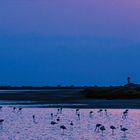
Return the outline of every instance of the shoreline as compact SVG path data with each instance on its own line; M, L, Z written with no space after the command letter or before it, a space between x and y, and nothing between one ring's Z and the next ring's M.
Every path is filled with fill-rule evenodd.
M46 107L46 108L51 107L55 107L74 108L135 108L140 109L140 99L117 99L118 98L109 99L99 98L101 99L87 98L85 97L83 92L79 92L82 90L78 89L66 89L60 90L30 90L29 91L25 90L15 90L17 91L9 90L10 91L4 90L0 91L0 105L18 106L35 107Z
M120 109L126 108L133 109L140 109L140 100L91 100L87 102L88 101L82 101L82 100L78 102L65 103L59 102L56 103L52 102L46 103L48 102L34 101L1 101L0 99L0 106L17 106L28 107L26 108L30 107L33 108L31 107L40 108L60 108L58 107L67 108L94 108L92 109L97 108Z

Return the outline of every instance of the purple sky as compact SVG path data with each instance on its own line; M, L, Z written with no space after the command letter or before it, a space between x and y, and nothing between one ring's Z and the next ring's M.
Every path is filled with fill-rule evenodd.
M55 85L59 84L66 85L72 84L79 85L116 85L124 83L127 76L132 76L134 82L140 82L140 25L140 0L23 0L5 0L0 2L0 63L1 67L0 72L0 85Z

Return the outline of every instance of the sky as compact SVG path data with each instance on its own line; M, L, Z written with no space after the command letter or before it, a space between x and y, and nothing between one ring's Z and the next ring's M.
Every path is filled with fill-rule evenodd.
M140 83L140 7L140 0L1 0L0 3L0 85L33 85L35 86L54 85L118 85L125 84L128 76L132 77L132 82Z

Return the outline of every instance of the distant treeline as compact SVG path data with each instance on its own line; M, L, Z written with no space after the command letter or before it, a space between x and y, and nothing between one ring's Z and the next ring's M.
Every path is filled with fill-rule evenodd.
M75 85L67 86L63 86L60 85L56 86L0 86L0 90L18 90L19 88L19 90L23 89L27 90L25 89L29 90L33 90L31 89L36 90L42 90L47 89L45 90L50 89L84 89L89 87L85 86L73 86Z
M84 95L86 98L95 99L140 99L140 87L130 86L122 86L118 87L95 87L86 89L81 91Z

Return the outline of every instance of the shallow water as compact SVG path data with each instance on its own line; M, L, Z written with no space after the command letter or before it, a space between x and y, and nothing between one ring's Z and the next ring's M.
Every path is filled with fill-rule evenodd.
M4 119L3 123L0 127L0 139L3 140L139 140L140 136L140 110L136 109L129 109L127 118L122 118L122 112L126 109L107 109L107 115L103 109L103 111L99 113L98 110L100 109L80 109L79 114L80 112L80 120L76 114L76 113L75 109L67 108L62 110L62 113L58 112L57 108L23 108L20 112L17 107L16 110L13 110L13 107L4 106L0 112L0 119ZM104 131L102 135L101 131L97 132L94 131L97 123L104 125L106 130ZM124 137L124 133L120 131L120 125L122 125L129 130L126 133L126 137ZM115 126L116 130L114 131L114 135L112 135L112 132L110 128L111 125ZM67 129L64 131L64 135L61 129L60 128L61 125L65 125ZM50 125L51 121L54 121L58 123L55 125ZM89 111L93 111L93 115L89 116ZM70 121L72 121L74 125L70 127ZM60 121L58 122L55 120L59 117L60 117ZM35 120L33 120L32 115L35 115ZM53 113L53 118L51 117L50 113Z
M65 89L57 90L59 89L56 89L52 90L0 90L0 105L17 105L32 106L41 107L39 106L48 107L56 107L60 106L67 107L75 107L92 108L136 108L140 109L140 99L114 99L110 100L104 99L92 99L86 98L82 95L84 94L80 92L80 89Z

